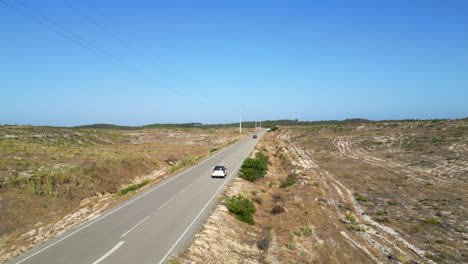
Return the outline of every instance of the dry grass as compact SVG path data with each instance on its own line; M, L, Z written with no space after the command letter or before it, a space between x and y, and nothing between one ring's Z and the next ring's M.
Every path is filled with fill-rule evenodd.
M182 256L182 263L224 263L229 260L209 249L213 247L222 252L228 252L231 260L245 259L245 263L415 263L440 263L468 263L465 241L466 199L468 164L468 120L447 120L438 121L401 122L283 128L278 132L268 132L257 147L271 157L269 170L266 176L253 183L238 179L228 192L250 194L251 199L261 201L256 203L255 226L247 226L225 213L222 205L218 206L213 215L223 215L223 220L209 219L203 230L217 230L209 234L202 232ZM286 188L279 188L292 172L295 176L297 183ZM284 212L277 214L270 213L274 207L284 208ZM258 251L253 250L256 243Z
M113 130L99 130L22 126L0 126L0 236L1 240L0 247L0 262L6 259L6 255L33 244L38 241L18 238L34 229L34 226L46 226L74 214L77 210L81 210L85 201L98 200L102 197L110 198L101 204L111 206L110 200L118 201L128 198L127 196L113 197L113 195L149 180L157 180L210 155L210 150L214 148L220 149L230 144L241 137L234 129L210 129L162 128L125 131ZM99 208L90 207L85 213L90 215ZM69 224L76 224L71 222L64 222L64 229ZM80 222L87 217L82 217Z

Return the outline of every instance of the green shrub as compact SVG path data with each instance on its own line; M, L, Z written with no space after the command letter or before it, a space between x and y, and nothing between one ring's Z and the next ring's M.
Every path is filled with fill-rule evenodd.
M295 241L293 240L292 239L291 243L289 243L285 245L286 247L287 248L291 250L295 250L297 247L297 245Z
M360 201L364 201L365 202L369 200L361 196L359 196L355 198L357 199L355 200Z
M271 131L275 131L279 130L279 127L275 125L270 127Z
M438 220L434 219L428 219L424 221L424 223L431 224L437 224L442 223Z
M400 204L396 201L389 201L388 204L391 205L397 205Z
M391 220L389 218L385 217L386 218L376 218L375 221L382 223L391 223Z
M289 186L293 185L297 182L296 175L297 174L292 173L288 175L285 181L281 183L280 188L285 188Z
M214 152L218 150L218 148L214 148L210 150L210 153Z
M294 231L294 233L295 235L300 237L301 236L308 236L312 234L313 229L309 226L303 226L298 229L299 230Z
M356 218L350 213L349 212L346 216L346 219L352 223L350 224L355 224L356 222Z
M225 199L225 203L229 211L230 212L234 214L238 219L249 224L255 224L255 222L253 218L253 214L257 211L252 201L251 202L248 198L241 195L236 195Z
M257 152L255 156L256 158L257 159L261 161L263 165L264 164L266 168L267 169L269 163L268 158L268 156L267 156L261 152Z
M268 157L259 151L254 158L249 158L245 159L242 165L240 172L240 177L244 179L252 182L260 178L264 177L268 169Z
M146 185L151 181L148 180L143 181L142 183L130 186L124 189L117 194L120 195L124 195L128 193L129 192L134 191L141 188Z

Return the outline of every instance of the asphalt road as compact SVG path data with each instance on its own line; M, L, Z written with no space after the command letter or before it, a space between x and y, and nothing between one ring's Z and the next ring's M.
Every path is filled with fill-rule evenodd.
M91 264L106 263L126 264L131 263L165 263L173 255L183 251L209 214L217 201L217 195L222 192L227 184L236 176L243 161L251 152L265 131L257 133L259 139L254 139L250 135L197 165L186 170L152 187L130 199L105 212L96 218L86 222L56 237L6 263L33 263L37 264L70 263L87 263ZM225 165L228 169L228 178L211 178L212 168L217 165Z

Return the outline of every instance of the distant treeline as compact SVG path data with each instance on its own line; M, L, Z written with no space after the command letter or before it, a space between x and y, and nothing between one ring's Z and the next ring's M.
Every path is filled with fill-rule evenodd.
M413 122L426 121L435 123L449 119L430 119L426 120L416 119L390 120L382 120L376 121L359 118L352 118L354 119L336 120L310 121L301 121L297 119L267 120L261 122L263 127L284 126L301 126L324 125L339 125L352 124L375 123L390 123ZM218 124L204 124L197 122L193 122L191 123L167 123L153 124L141 126L124 126L109 124L96 124L76 126L72 127L71 128L84 129L104 129L127 130L135 130L149 128L199 128L203 129L218 128L239 127L239 123ZM253 121L242 122L242 128L252 128L260 126L260 121L255 122ZM464 118L459 119L468 121L468 117ZM17 126L15 125L9 125L5 124L4 126ZM43 127L52 127L50 126L40 126ZM64 128L69 128L71 127L63 127Z
M100 129L108 129L129 130L135 130L149 128L187 128L202 127L200 128L206 127L201 123L182 123L178 124L168 123L164 123L160 124L153 124L142 126L122 126L110 124L99 124L85 125L72 127L75 128Z
M335 120L311 121L301 121L297 119L289 120L290 119L276 120L269 120L261 121L263 127L282 126L300 126L323 125L339 125L350 124L373 123L383 123L406 122L424 121L416 119L394 120L387 120L375 121L359 118L353 118L355 119ZM204 128L202 129L218 128L238 127L240 123L217 124L204 124L195 122L193 123L169 123L153 124L142 126L123 126L108 124L97 124L78 126L72 127L75 128L102 129L134 130L149 128ZM242 123L242 128L252 128L260 126L260 122L247 121ZM426 120L429 121L439 121L442 119L435 119L433 120Z

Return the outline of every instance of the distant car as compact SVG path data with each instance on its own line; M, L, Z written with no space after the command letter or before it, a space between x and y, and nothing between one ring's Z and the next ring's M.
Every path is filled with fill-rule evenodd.
M213 170L212 175L213 179L215 177L221 177L225 178L227 175L227 168L223 166L215 166Z
M256 139L257 137L257 135L253 135L253 138Z

